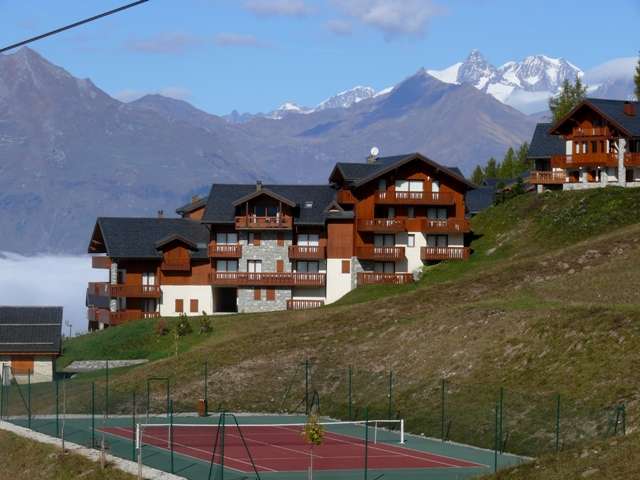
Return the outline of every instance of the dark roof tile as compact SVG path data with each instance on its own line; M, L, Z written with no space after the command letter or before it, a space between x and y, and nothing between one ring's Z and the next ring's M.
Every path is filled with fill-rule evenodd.
M534 133L528 152L528 158L532 159L537 158L549 158L554 155L561 155L565 153L565 141L560 135L551 135L549 132L552 126L552 123L537 123Z
M63 307L32 307L0 306L0 352L11 353L60 353L61 347L61 336L63 312Z

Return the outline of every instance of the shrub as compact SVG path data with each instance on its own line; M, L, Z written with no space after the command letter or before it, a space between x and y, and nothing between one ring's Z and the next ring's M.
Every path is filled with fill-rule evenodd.
M179 317L178 321L176 325L176 333L178 337L183 337L193 332L191 324L186 314L182 313Z
M200 328L199 333L202 334L206 334L211 332L213 328L211 319L203 310L202 315L200 319Z

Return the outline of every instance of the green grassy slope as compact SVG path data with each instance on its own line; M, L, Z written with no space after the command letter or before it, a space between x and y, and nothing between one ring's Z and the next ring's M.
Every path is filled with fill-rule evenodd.
M606 427L606 408L619 402L627 402L630 425L637 418L640 348L640 190L610 189L522 196L482 213L474 219L473 257L466 263L446 263L427 268L420 283L405 287L375 287L354 291L338 304L313 311L216 317L210 338L196 337L187 340L176 358L168 340L154 338L150 323L135 324L72 340L66 345L73 358L120 355L138 358L146 353L155 361L143 368L129 369L113 377L113 388L123 390L142 385L148 375L170 375L175 381L174 395L178 406L192 409L202 390L201 375L203 362L208 360L211 372L209 388L211 403L231 409L275 410L300 397L300 363L307 356L314 362L314 385L321 393L324 408L334 413L344 412L344 378L348 365L356 366L356 406L371 404L382 416L386 409L386 371L391 368L397 374L394 407L406 418L411 432L439 433L439 378L448 378L452 438L489 446L492 442L490 418L499 386L506 387L508 449L534 455L552 442L555 393L563 397L563 445L568 446ZM131 332L137 328L145 332L141 343Z

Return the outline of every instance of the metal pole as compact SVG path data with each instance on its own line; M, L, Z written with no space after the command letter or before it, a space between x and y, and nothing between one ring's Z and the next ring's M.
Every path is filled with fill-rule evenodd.
M220 480L224 480L224 470L225 448L225 440L226 412L222 412L222 418L221 425L222 431L220 439L221 441L221 446L220 453L221 451L220 470L221 471Z
M393 372L394 371L390 370L389 375L388 397L388 419L392 419L392 415L393 393Z
M169 424L170 422L169 431L170 455L170 465L171 465L170 469L172 474L174 473L174 453L173 430L173 409L172 400L169 403Z
M205 360L204 367L204 417L208 416L208 361Z
M92 382L91 387L91 448L95 448L95 392L95 382Z
M369 422L369 418L368 405L365 409L365 438L364 461L364 480L367 480L368 476L368 440Z
M56 430L56 437L59 438L60 436L59 412L59 381L57 378L55 381L55 408Z
M108 418L109 412L109 362L110 361L106 360L105 379L106 384L105 385L105 418Z
M351 364L348 368L348 416L349 420L353 420L352 409L352 367Z
M555 445L556 453L560 452L559 451L560 443L560 429L561 401L560 394L558 394L556 400L556 420Z
M504 411L504 387L500 387L499 402L499 447L501 454L503 451L503 433Z
M171 410L171 416L173 413L173 404L171 399L170 388L170 381L168 377L166 380L166 396L167 400L166 401L167 411Z
M306 415L309 415L310 411L309 400L309 361L307 358L305 361L305 411Z
M499 431L498 432L499 424L499 406L500 405L496 404L495 411L495 419L494 442L494 474L498 469L498 453Z
M32 423L31 399L31 369L28 369L27 376L28 376L27 397L28 419L28 428L31 429Z
M441 383L441 440L445 442L445 408L446 386L446 380L442 378Z
M133 391L132 398L132 437L133 435L132 442L132 461L136 462L136 393L137 392Z

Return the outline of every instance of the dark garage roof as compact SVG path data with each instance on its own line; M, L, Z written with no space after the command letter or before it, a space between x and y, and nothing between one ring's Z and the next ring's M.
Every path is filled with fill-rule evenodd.
M118 217L101 217L97 220L95 230L100 230L105 246L106 254L112 258L162 259L162 253L158 249L158 243L168 238L177 237L183 238L196 246L197 250L192 253L192 258L208 259L208 249L209 233L207 227L196 221L179 218L140 218Z
M552 125L551 123L537 123L534 133L528 152L528 158L532 159L539 158L549 158L554 155L561 155L565 153L565 141L561 136L549 134Z
M61 335L63 312L63 307L32 307L10 306L0 306L0 352L7 353L50 353L59 354L61 349Z

